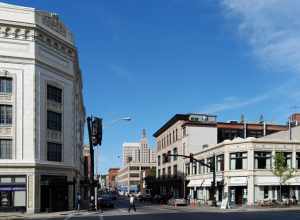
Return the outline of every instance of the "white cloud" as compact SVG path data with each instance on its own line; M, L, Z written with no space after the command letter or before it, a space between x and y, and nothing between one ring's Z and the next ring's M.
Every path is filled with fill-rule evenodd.
M223 5L227 15L230 17L238 18L238 30L242 37L249 43L253 50L254 55L258 57L261 62L266 66L275 70L300 73L300 21L299 17L300 11L300 1L296 0L223 0Z
M266 92L256 96L242 99L234 96L225 97L221 102L209 105L205 108L200 111L200 112L211 113L219 113L227 110L238 109L259 103L265 101L275 98L280 100L281 99L285 99L289 101L298 99L300 95L298 84L291 80L288 80L280 86L279 87L275 87L266 91ZM296 102L289 102L290 104ZM285 108L289 108L290 106L289 107L285 106Z

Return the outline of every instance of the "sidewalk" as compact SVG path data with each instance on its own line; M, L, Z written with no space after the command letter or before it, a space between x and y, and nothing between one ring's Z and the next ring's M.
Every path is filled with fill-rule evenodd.
M163 207L167 209L171 209L183 211L194 212L224 212L222 213L231 212L267 212L282 211L280 212L289 211L300 211L300 206L282 207L239 207L227 209L222 209L219 207L203 206L199 207L187 206L177 206L177 207L165 205Z
M77 211L73 210L71 211L58 212L44 213L27 214L25 213L0 213L0 220L14 220L25 219L29 218L32 219L38 218L36 219L43 219L59 217L66 217L71 215L75 216L77 215L81 215L92 212L85 210Z

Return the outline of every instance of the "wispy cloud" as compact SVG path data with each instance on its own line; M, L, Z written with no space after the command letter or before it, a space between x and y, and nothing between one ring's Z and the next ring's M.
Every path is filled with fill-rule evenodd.
M300 21L299 17L300 11L300 1L294 0L223 0L223 7L227 15L231 18L233 17L238 19L238 30L242 37L249 43L253 50L254 55L258 57L262 64L275 70L278 70L284 72L293 72L300 73Z
M294 103L290 100L294 100L299 99L300 93L300 91L296 82L292 80L289 80L277 87L275 87L266 91L266 92L253 97L240 98L233 96L225 97L221 102L213 104L208 105L207 107L201 110L201 112L212 113L219 113L227 110L238 109L252 105L257 104L264 101L270 100L275 98L281 100L279 99L284 99L289 102L287 103ZM286 105L285 108L289 108Z

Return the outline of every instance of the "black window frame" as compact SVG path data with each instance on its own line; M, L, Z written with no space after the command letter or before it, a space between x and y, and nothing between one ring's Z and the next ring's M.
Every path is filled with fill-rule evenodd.
M47 128L51 130L60 131L62 130L62 114L60 113L48 110L47 113Z
M61 104L62 102L63 96L62 89L52 85L48 84L47 87L47 100L53 101Z
M58 162L62 162L62 144L53 142L47 142L47 160L50 161Z

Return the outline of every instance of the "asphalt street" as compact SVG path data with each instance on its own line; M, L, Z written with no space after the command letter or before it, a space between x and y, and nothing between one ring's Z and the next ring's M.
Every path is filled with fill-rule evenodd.
M265 212L261 211L255 212L239 212L241 211L233 212L206 212L196 211L192 209L188 209L184 207L180 207L174 208L173 207L145 204L141 203L137 204L137 212L128 213L127 206L128 208L128 201L124 200L120 200L122 201L117 201L114 209L106 209L103 213L99 212L90 212L84 211L71 213L67 215L57 216L46 219L69 220L136 220L194 220L198 219L205 220L300 220L300 211L279 211ZM37 220L42 219L44 220L45 218L35 218L26 218L29 219L33 219Z

